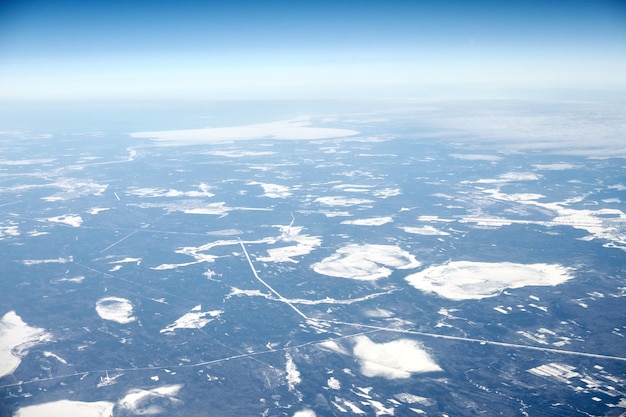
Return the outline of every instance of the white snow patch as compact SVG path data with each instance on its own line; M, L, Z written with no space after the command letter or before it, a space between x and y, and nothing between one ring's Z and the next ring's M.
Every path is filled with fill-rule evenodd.
M165 197L186 197L191 198L212 197L215 195L208 190L212 187L204 183L202 183L197 186L198 190L186 191L181 191L171 188L167 189L161 188L139 188L133 189L127 192L128 194L140 197L156 198Z
M160 330L160 333L173 333L177 329L192 329L201 328L224 312L221 310L216 310L204 312L193 310L192 311L184 315L171 324Z
M399 195L402 193L400 189L394 188L386 188L382 189L373 191L373 195L379 198L384 198L382 199Z
M73 262L73 257L71 256L67 258L58 257L60 258L50 259L43 259L37 260L33 259L27 260L23 260L22 263L27 266L28 266L51 263L58 263L63 264Z
M27 232L28 236L34 237L39 236L51 234L49 232L34 230L32 231Z
M329 340L318 343L317 344L323 348L330 350L334 352L346 355L350 354L348 350L333 340Z
M132 316L133 310L133 306L129 300L117 297L106 297L97 301L96 306L96 311L101 318L107 320L114 321L122 324L126 324L135 321L137 318Z
M203 153L207 155L220 156L231 158L236 158L260 156L268 156L276 154L276 152L270 151L253 151L235 150L221 151L217 150L215 151L210 151Z
M196 264L199 262L185 262L187 263L173 264L162 264L155 267L150 267L150 269L155 270L168 270L175 269L179 267L183 267Z
M476 183L483 184L503 184L511 182L528 181L536 181L540 178L537 174L530 172L510 172L499 175L496 179L483 179L476 181Z
M76 276L74 277L66 277L58 279L53 281L54 283L65 282L77 283L81 283L84 281L85 277L83 276Z
M258 296L265 297L268 295L264 293L257 289L253 290L245 290L234 287L232 287L230 293L226 296L226 300L227 299L233 296Z
M371 400L367 403L374 409L376 416L385 415L394 415L394 411L395 411L393 407L386 408L381 402L373 400Z
M247 185L259 185L263 188L264 192L263 197L274 198L286 198L292 195L291 189L286 186L276 184L256 182L251 182Z
M353 225L366 226L380 226L394 221L391 216L385 216L383 217L370 218L364 219L346 220L341 222L341 224Z
M94 402L85 402L64 400L51 402L23 407L18 409L14 417L39 417L43 416L50 417L64 417L69 416L92 417L111 417L113 414L114 403L104 401Z
M340 184L333 186L333 189L341 190L345 192L354 192L367 193L371 190L370 189L374 187L373 185L348 184L347 184L343 183L345 184Z
M99 214L101 212L106 211L111 209L109 208L104 208L97 207L90 209L88 212L88 214L95 215Z
M12 374L17 369L21 362L21 358L27 354L29 349L41 343L47 342L52 340L52 335L41 328L29 327L14 311L10 311L3 316L0 320L0 377Z
M482 154L450 154L450 156L457 159L477 161L489 161L494 162L499 161L502 159L501 157L496 155Z
M529 373L539 376L553 378L561 382L564 382L570 384L570 379L579 377L582 375L577 372L575 367L566 364L558 363L548 363L528 370Z
M552 164L534 164L533 167L540 170L567 170L572 169L579 168L582 166L568 163L554 163Z
M416 404L420 404L425 405L427 406L431 404L431 401L427 398L408 393L399 393L394 395L395 398L404 403Z
M354 414L365 414L365 412L358 407L355 403L343 398L335 397L334 401L331 402L338 408L338 410L345 413L349 411Z
M454 261L442 265L430 267L424 270L406 277L407 282L417 289L426 292L433 292L445 298L455 300L478 299L496 296L507 288L519 288L527 286L555 286L573 278L569 269L560 265L540 263L534 264L520 264L507 262L493 263L461 261Z
M80 227L83 221L82 217L77 215L63 215L61 216L52 217L44 219L49 222L57 223L66 224L73 227Z
M286 262L297 263L298 261L292 258L309 254L311 252L321 244L321 238L317 236L313 236L302 234L303 227L297 227L290 225L286 226L278 226L281 232L281 236L275 242L282 242L295 243L295 245L267 249L268 257L258 257L258 261L269 262Z
M416 342L410 339L401 339L385 343L375 343L366 336L359 336L355 338L355 344L353 352L361 366L361 373L368 377L381 377L389 379L397 379L408 378L415 373L437 372L442 370L426 351Z
M0 240L4 239L6 237L16 237L20 235L20 232L17 224L16 224L12 222L11 221L9 225L0 225Z
M109 262L111 264L133 263L135 263L138 265L141 263L142 259L143 258L133 258L127 257L120 260Z
M368 317L385 318L389 318L394 316L395 314L391 311L379 308L374 309L376 310L368 310L364 312L364 315Z
M363 245L351 244L337 250L336 253L311 266L315 272L325 275L358 280L371 281L390 276L392 272L391 268L406 269L418 268L422 264L416 260L414 256L396 246L387 245L365 244Z
M368 204L373 203L373 200L360 198L349 198L341 196L327 196L325 197L319 197L315 199L315 202L334 207L344 207L364 204Z
M291 355L287 352L285 353L286 365L286 369L288 386L290 391L294 389L296 385L301 383L301 375L296 366Z
M445 236L449 235L449 233L438 229L429 225L421 227L401 227L401 229L407 233L414 234L434 236Z
M48 351L44 351L43 353L45 357L51 357L55 359L64 364L67 364L67 361L59 356L53 353Z
M321 211L321 213L325 215L327 218L340 217L350 217L351 215L349 212L345 211Z
M50 158L41 158L37 159L30 159L8 160L0 160L0 165L13 166L25 165L40 164L47 164L56 161L56 159ZM8 132L0 132L1 135Z
M191 208L184 208L179 210L186 214L214 215L224 215L231 211L232 209L226 206L225 202L217 202L213 203L205 204L201 207Z
M100 184L87 180L82 180L74 178L56 178L55 182L47 184L40 184L29 186L27 188L45 188L56 187L62 190L50 196L44 197L41 200L52 202L61 201L65 201L78 198L83 196L92 195L100 196L109 186L105 184Z

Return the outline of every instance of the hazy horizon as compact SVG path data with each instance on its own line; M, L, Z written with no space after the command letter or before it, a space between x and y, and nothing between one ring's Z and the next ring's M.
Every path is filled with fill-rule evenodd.
M333 2L140 2L53 2L25 1L0 4L0 101L231 100L473 98L533 97L547 91L574 91L601 94L626 88L626 5L616 1L472 2L349 1Z

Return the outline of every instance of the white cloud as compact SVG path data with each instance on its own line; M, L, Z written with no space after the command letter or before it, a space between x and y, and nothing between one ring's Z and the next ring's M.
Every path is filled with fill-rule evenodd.
M179 404L183 402L175 397L183 386L182 384L176 384L174 385L167 385L149 390L137 389L132 389L119 401L118 406L123 410L127 410L133 414L140 415L151 415L165 413L166 409L154 403L155 402L161 403L165 402L171 404Z
M625 104L614 100L576 101L567 102L524 100L516 102L508 102L506 106L497 101L472 102L469 106L458 101L440 102L436 107L419 109L416 115L422 121L445 131L456 138L463 134L473 136L472 143L477 146L481 145L490 151L494 149L507 153L530 150L541 150L556 154L566 154L581 155L585 157L626 157L624 113Z
M316 417L316 413L312 410L308 409L304 409L294 413L293 417Z
M340 381L337 379L333 377L330 377L327 382L327 386L331 389L335 390L339 390L341 387Z
M247 184L250 185L259 185L263 188L264 192L262 196L270 198L285 198L291 196L292 194L290 187L276 184L267 183L263 183L254 181Z
M352 244L339 249L334 254L311 266L315 272L325 275L336 277L347 278L358 280L370 281L388 277L392 272L391 268L408 269L419 267L422 264L416 260L414 256L396 246L367 244L363 245Z
M426 351L415 341L408 339L401 339L385 343L376 343L365 336L359 336L355 338L354 354L361 366L361 373L368 377L381 377L389 379L399 379L408 378L415 373L437 372L442 370Z

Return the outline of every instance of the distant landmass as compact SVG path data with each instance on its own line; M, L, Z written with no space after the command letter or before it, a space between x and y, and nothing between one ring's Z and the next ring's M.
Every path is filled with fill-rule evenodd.
M244 115L211 119L211 126L200 128L203 118L183 129L179 125L190 115L174 107L163 119L139 118L132 124L86 133L73 126L6 130L0 134L0 292L0 416L65 416L198 415L323 416L623 415L626 411L626 275L626 192L624 130L619 108L608 109L602 123L593 117L609 105L578 103L434 103L391 103L388 110L367 112L329 111L322 116L289 115L281 103L274 118L260 121ZM256 104L267 115L272 104ZM95 126L108 116L97 113Z

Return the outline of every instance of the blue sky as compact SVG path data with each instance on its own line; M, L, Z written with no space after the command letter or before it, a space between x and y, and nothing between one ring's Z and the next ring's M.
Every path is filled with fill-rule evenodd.
M558 89L626 89L626 4L622 1L346 1L119 1L20 1L0 0L0 100L29 100L262 99L412 98L496 93L504 95L525 90Z

